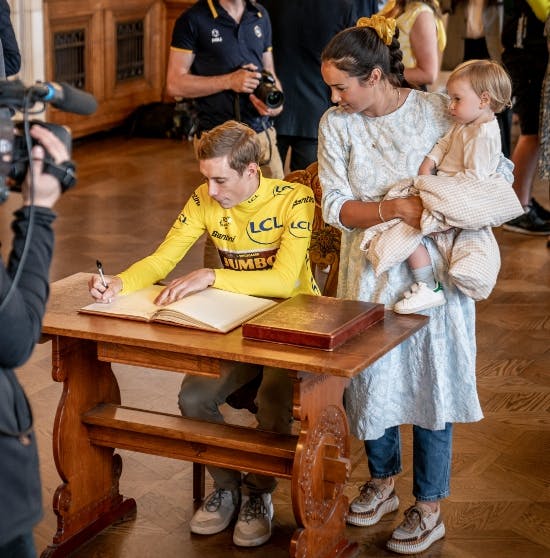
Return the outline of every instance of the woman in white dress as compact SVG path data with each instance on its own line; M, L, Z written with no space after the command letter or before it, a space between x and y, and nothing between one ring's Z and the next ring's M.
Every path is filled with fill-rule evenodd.
M447 109L448 99L444 94L423 92L402 87L403 67L395 20L374 16L362 20L362 26L341 31L327 46L322 54L322 76L331 90L332 100L337 105L323 115L319 129L319 176L323 191L323 213L326 221L342 230L341 263L338 284L338 297L371 301L393 306L412 279L406 263L398 264L377 277L367 259L361 256L360 246L365 228L395 217L418 229L423 206L418 197L380 201L393 183L407 177L415 176L424 157L452 124ZM393 479L401 470L399 424L413 424L413 494L416 502L405 511L405 518L386 544L394 552L410 554L423 551L446 534L438 502L449 495L452 448L452 423L479 421L482 415L476 388L475 367L475 302L463 294L449 281L446 263L429 237L426 244L436 272L444 286L447 304L425 311L431 319L425 327L353 379L346 393L346 407L352 433L364 442L371 476L350 505L347 521L353 525L370 526L400 506Z

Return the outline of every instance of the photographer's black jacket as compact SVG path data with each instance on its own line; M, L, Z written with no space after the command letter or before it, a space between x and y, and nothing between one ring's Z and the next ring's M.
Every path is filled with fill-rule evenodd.
M31 531L42 515L42 507L38 457L35 435L32 429L32 416L26 397L13 369L22 365L26 362L40 336L42 320L49 292L49 272L54 240L52 225L55 215L51 209L35 207L34 226L30 247L18 285L0 315L0 546L20 535ZM29 223L30 208L26 207L16 212L12 227L14 235L7 270L0 261L0 302L4 300L20 261L25 236Z
M21 64L21 56L12 25L10 17L10 8L7 0L0 0L0 38L4 56L5 74L7 76L11 76L16 74L19 72Z

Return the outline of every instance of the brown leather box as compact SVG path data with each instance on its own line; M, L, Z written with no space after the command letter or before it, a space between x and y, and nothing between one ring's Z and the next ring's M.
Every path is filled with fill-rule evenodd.
M341 345L352 337L360 333L384 317L384 305L376 303L302 294L286 300L242 325L242 333L245 338L289 344L327 350L332 350Z

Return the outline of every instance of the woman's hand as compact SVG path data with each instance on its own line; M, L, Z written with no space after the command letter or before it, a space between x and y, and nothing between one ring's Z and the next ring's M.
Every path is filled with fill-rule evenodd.
M194 271L186 275L173 280L166 287L155 300L154 303L158 305L165 305L181 299L190 294L201 291L212 285L215 280L215 274L213 270L208 268L203 268Z
M385 208L387 208L384 212L385 214L389 212L391 214L391 218L401 218L403 222L416 229L420 230L421 217L424 209L422 203L421 198L417 196L411 196L413 197L401 198L396 198L389 200L383 202Z
M122 290L123 286L122 280L116 276L104 276L107 286L104 285L100 275L95 274L89 279L88 283L89 291L91 295L97 302L108 303Z

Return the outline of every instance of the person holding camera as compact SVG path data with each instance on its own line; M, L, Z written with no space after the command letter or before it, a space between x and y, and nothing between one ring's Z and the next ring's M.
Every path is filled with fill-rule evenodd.
M14 368L22 366L30 356L41 334L42 321L49 292L49 272L54 241L52 225L55 215L52 209L61 192L60 182L53 175L43 172L45 150L52 157L55 164L62 164L69 159L67 148L56 135L43 126L33 126L29 133L38 144L33 147L30 168L22 188L23 207L16 212L12 225L14 236L7 266L0 262L0 378L0 505L0 557L5 558L36 558L32 529L42 516L42 506L36 438L33 428L31 410L23 389L18 381ZM32 237L24 257L25 240L31 229ZM28 176L32 171L34 187L32 193ZM19 274L17 283L13 289L15 275Z
M167 70L166 87L168 95L195 99L198 110L198 127L195 137L195 145L201 134L228 120L236 120L245 123L257 133L261 148L261 171L266 177L283 178L283 165L277 147L275 130L271 120L282 112L282 89L275 72L272 51L272 31L269 16L264 7L251 0L198 0L194 5L180 15L174 26ZM275 102L270 104L270 91Z

